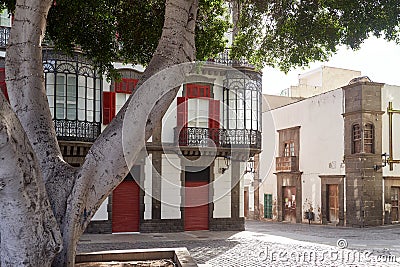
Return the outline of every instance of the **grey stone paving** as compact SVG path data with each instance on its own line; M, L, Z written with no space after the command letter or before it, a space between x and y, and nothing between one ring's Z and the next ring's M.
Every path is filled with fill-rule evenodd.
M187 234L182 234L182 241L172 240L154 237L142 235L143 242L140 235L136 235L134 240L127 242L121 242L122 238L114 235L105 241L79 242L78 251L85 252L119 249L137 249L163 247L186 247L198 264L206 264L205 266L219 267L254 266L258 267L269 266L383 266L400 266L400 226L394 226L358 229L359 228L342 228L316 225L294 224L287 224L263 222L246 221L246 231L224 236L214 232L208 232L201 233L201 237L194 235L192 239L187 239ZM339 244L342 248L337 245L338 239L344 239ZM120 241L112 242L113 238Z

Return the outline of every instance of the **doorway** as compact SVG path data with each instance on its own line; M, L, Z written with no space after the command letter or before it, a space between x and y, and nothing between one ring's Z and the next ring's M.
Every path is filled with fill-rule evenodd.
M327 193L328 200L327 198L328 206L327 221L331 223L338 223L339 221L339 188L338 184L331 184L327 185L327 189L328 195Z
M399 222L399 195L400 187L391 187L391 206L392 204L391 212L392 222Z
M282 198L283 204L283 221L292 222L292 223L296 223L296 187L292 186L286 186L284 187L283 188L283 200Z

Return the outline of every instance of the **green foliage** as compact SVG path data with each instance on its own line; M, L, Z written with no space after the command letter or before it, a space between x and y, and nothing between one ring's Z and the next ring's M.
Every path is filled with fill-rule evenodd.
M150 61L157 46L161 33L164 20L165 2L161 0L152 0L148 1L136 0L125 1L119 0L60 0L51 8L48 18L48 30L49 39L54 42L55 46L64 51L71 51L77 45L97 64L102 72L107 71L114 76L111 63L115 61L122 61L146 66ZM220 0L201 0L199 15L197 19L196 37L197 59L204 59L221 51L225 46L223 35L227 31L228 25L226 11L223 7L224 1Z
M266 65L277 67L284 71L288 71L292 67L306 65L310 62L318 60L326 60L331 54L336 52L336 47L341 44L347 45L354 49L359 48L361 43L372 34L376 36L383 36L387 39L399 42L399 26L400 4L399 0L363 0L359 1L349 0L245 0L241 2L242 6L239 23L240 32L235 40L235 46L232 54L237 57L244 56L260 68Z
M227 40L224 36L230 27L228 10L226 6L224 6L224 0L199 0L199 9L197 17L195 42L196 44L196 60L204 60L215 56L226 48Z
M235 38L231 56L237 58L244 57L260 68L266 65L274 66L286 71L293 67L306 65L310 62L318 60L326 60L331 54L336 52L336 47L342 43L356 50L369 35L382 36L389 40L400 42L399 27L400 1L395 0L231 0L240 2L240 15L237 24L239 31ZM122 61L145 65L150 61L160 38L163 24L165 0L57 0L50 10L48 18L47 37L61 50L70 51L78 45L96 63L101 71L107 71L113 75L111 62ZM196 56L199 61L216 55L226 47L226 41L224 35L231 26L229 22L228 0L199 0L199 8L196 24ZM8 0L0 2L0 4L12 11L16 0Z

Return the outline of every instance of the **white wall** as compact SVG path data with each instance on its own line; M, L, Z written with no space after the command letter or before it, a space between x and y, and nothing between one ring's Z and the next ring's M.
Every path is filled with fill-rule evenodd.
M181 172L180 159L178 155L172 154L163 154L162 157L162 167L161 190L161 219L177 219L181 218L180 205L181 207Z
M225 167L224 159L216 158L214 166L214 172L215 174L213 186L214 192L213 200L214 204L214 208L213 217L216 218L231 218L231 168L229 168L222 174L219 169Z
M91 220L96 221L104 220L108 220L108 211L107 213L108 197L101 205L99 209L97 210L95 214Z
M382 111L386 111L382 116L382 153L386 153L389 154L389 119L387 111L389 101L393 102L393 109L400 110L400 86L384 85L382 92ZM400 159L400 114L393 114L393 159ZM383 168L383 176L400 176L400 164L394 164L394 170L392 171L389 170L389 166Z
M302 200L304 205L306 199L311 202L315 210L321 206L320 192L321 186L319 175L337 175L344 174L344 165L342 165L344 146L344 126L342 114L343 112L343 96L342 89L338 89L313 97L267 112L263 113L263 151L260 157L260 177L262 180L262 184L260 188L260 203L263 203L263 197L264 193L273 194L273 200L280 199L277 195L277 181L275 173L275 157L279 156L277 153L279 145L279 136L277 130L300 126L300 136L299 169L302 173Z
M145 193L144 198L145 211L144 212L144 218L145 220L153 218L152 217L152 172L153 168L152 161L152 155L150 154L149 156L145 158L144 175L143 174L144 179L144 183L143 184Z
M246 162L241 162L240 165L240 175L241 173L240 182L240 191L239 208L239 217L244 217L244 173L246 165Z
M176 98L175 98L168 109L164 116L162 120L162 142L167 143L174 143L174 128L176 127L177 123L177 102ZM181 88L178 93L177 96L181 96L183 88L181 86Z

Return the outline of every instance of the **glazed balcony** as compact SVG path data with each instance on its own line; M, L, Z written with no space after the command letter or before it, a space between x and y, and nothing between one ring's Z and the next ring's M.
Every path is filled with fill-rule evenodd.
M298 171L298 160L296 156L289 156L285 157L276 157L276 171L279 172L291 172Z
M100 135L101 131L101 124L98 122L89 122L85 121L69 120L55 119L53 120L55 127L56 134L58 140L71 141L94 142L96 138Z
M209 147L214 146L224 148L234 147L237 148L242 148L261 149L261 132L255 130L243 129L214 129L210 128L188 127L184 127L182 128L175 128L175 144L184 147Z

